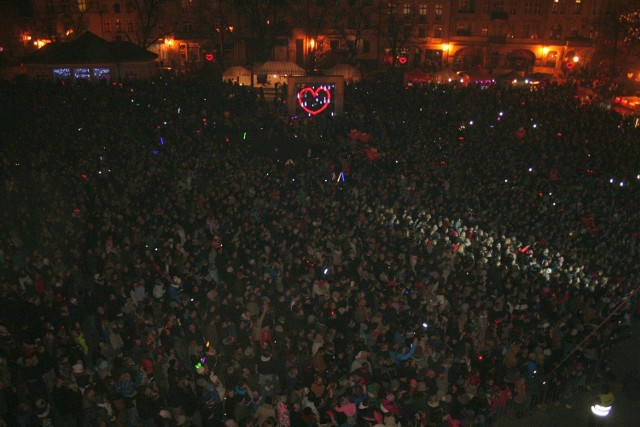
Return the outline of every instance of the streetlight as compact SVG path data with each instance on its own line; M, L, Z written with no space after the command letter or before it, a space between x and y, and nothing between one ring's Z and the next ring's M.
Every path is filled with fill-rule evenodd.
M442 44L442 51L446 54L444 63L448 68L448 62L449 52L451 48L451 45L448 43L444 43L446 44Z
M308 55L309 67L308 65L309 72L313 73L314 72L316 67L315 60L315 54L316 42L314 38L311 38L308 43Z

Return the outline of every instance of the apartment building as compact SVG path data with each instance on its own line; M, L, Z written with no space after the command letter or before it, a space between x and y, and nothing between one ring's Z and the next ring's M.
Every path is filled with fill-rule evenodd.
M90 31L105 39L131 41L158 54L160 66L190 71L212 62L222 66L241 65L248 66L268 60L293 62L306 69L325 69L339 63L357 64L365 72L394 67L417 68L429 71L445 68L468 71L478 69L496 72L507 70L556 74L594 65L603 40L603 27L612 5L618 6L626 0L250 0L237 1L218 0L33 0L31 18L18 21L12 36L21 41L25 50L37 48L39 43L73 37L80 32Z

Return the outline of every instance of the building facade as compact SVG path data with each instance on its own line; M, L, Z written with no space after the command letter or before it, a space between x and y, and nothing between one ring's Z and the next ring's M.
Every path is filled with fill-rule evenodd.
M392 67L415 68L432 71L448 68L457 71L487 70L491 73L510 71L558 74L595 67L597 48L603 43L603 28L612 9L626 0L301 0L291 1L255 0L232 1L222 0L33 0L30 19L16 19L16 27L8 32L26 51L36 49L39 43L73 37L84 31L90 31L107 40L131 41L156 53L160 67L188 72L199 69L210 62L222 67L241 65L249 68L268 60L293 62L307 70L326 69L341 63L355 64L363 71L377 71Z

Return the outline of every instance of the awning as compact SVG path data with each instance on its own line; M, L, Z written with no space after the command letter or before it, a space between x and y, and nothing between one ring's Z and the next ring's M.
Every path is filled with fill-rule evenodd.
M305 75L305 70L296 64L292 62L268 61L263 64L259 66L254 69L255 74L263 74L294 76L301 76Z

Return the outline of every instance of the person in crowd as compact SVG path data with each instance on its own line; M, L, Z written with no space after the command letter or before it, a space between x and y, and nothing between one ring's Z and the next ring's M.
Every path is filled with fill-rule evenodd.
M253 89L184 78L107 85L0 82L0 98L13 108L2 119L0 249L0 418L9 425L139 426L314 426L320 424L355 426L494 422L512 404L523 417L545 378L556 399L578 387L586 387L611 345L614 321L592 334L591 325L606 319L618 306L627 317L636 316L640 211L639 130L617 113L579 103L575 84L546 84L532 88L435 85L404 87L393 82L366 81L346 86L344 116L293 117L258 100ZM572 369L555 369L568 356Z

